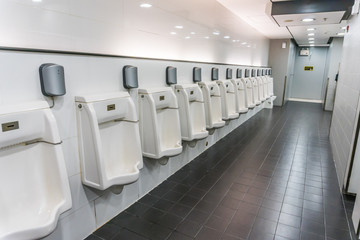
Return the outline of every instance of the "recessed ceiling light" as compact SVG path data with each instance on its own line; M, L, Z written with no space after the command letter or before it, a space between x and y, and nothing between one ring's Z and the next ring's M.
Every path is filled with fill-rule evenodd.
M247 45L248 48L252 47L250 46L252 45Z
M178 33L174 32L170 32L171 35L176 35Z
M310 44L316 43L313 41L309 41Z
M229 36L224 36L225 39L229 39L231 37Z
M190 39L191 37L190 36L186 36L185 39Z
M316 46L314 44L310 44L310 46Z
M314 31L316 29L314 28L308 28L307 31Z
M247 42L243 42L240 44L245 45L247 44Z
M140 7L144 8L148 8L152 7L152 5L148 3L143 3L139 5L141 6ZM35 0L33 0L33 1L34 1ZM37 0L37 1L38 1L39 0Z
M190 32L190 34L195 35L197 33L193 32Z
M316 34L312 33L309 33L308 36L314 36Z
M178 29L183 29L183 26L182 25L178 25L174 27Z
M345 27L343 27L340 29L346 30L347 29L346 25Z
M290 19L288 20L284 20L284 22L292 22L294 21Z
M308 38L308 40L314 40L316 38Z
M211 38L208 36L203 37L206 39L207 39Z
M305 18L301 20L304 22L311 22L315 20L315 18Z
M31 0L34 2L42 2L42 0Z
M214 31L213 34L216 35L220 35L220 32Z
M337 35L342 36L346 34L342 32L341 33L337 33Z

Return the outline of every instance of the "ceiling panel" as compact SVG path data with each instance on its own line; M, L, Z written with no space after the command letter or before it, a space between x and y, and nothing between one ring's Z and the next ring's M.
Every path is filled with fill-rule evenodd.
M340 11L336 12L323 12L319 13L303 14L295 14L277 15L273 15L274 18L279 25L279 26L283 27L290 26L301 26L312 25L329 24L333 24L340 23L342 19L345 12L343 11ZM301 21L304 19L314 19L314 21L308 22Z
M309 38L314 38L315 45L323 44L327 44L331 36L332 37L343 37L336 34L341 33L345 33L345 29L347 25L347 21L343 21L339 24L330 24L322 25L300 26L290 26L288 27L293 36L298 44L301 45L310 45L309 40ZM312 36L308 36L308 34L313 34L311 33L315 34ZM308 31L308 29L312 29L312 28L315 30Z

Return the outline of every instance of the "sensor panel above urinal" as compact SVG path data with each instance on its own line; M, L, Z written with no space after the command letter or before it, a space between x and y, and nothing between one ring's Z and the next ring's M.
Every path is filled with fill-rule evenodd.
M131 183L137 180L139 176L139 171L143 166L138 121L135 105L127 92L116 92L97 95L85 96L76 96L76 102L80 152L80 156L83 184L98 189L103 190L113 186L123 185Z
M59 133L56 121L47 103L43 101L26 103L17 106L0 106L0 123L2 127L0 134L0 157L1 161L0 176L0 181L7 184L3 184L0 190L0 196L7 196L0 198L0 239L39 239L51 233L55 229L60 214L70 209L72 204L68 179Z

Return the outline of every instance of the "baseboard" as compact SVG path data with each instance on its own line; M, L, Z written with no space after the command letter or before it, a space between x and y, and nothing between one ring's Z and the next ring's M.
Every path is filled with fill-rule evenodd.
M303 102L318 103L323 103L323 101L321 100L305 99L297 98L289 98L288 101L292 101Z

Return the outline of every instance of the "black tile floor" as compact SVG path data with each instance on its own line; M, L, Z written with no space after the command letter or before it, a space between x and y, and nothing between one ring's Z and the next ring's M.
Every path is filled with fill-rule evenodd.
M353 234L347 218L354 200L344 199L339 190L337 178L331 152L328 135L331 114L322 111L320 104L289 102L284 108L265 109L221 140L137 202L88 237L87 240L112 239L137 240L154 239L182 240L193 239L215 240L219 239L228 240L244 239L273 240L299 239L306 240L343 240L352 239ZM345 211L345 202L349 210Z

